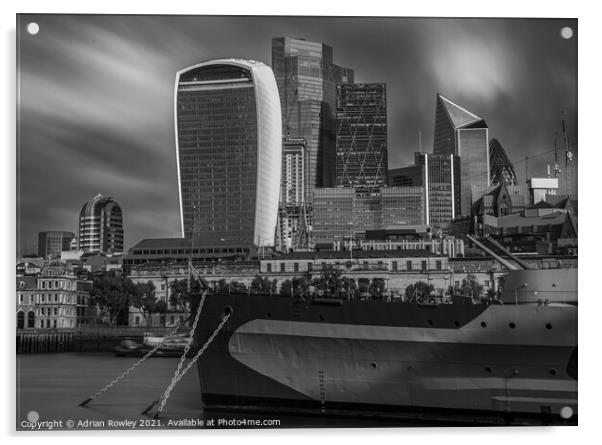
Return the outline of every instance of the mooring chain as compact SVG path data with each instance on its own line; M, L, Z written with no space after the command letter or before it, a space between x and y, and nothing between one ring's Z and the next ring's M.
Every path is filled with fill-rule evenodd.
M226 314L220 323L209 338L206 341L201 349L197 353L188 363L186 366L172 381L161 397L160 405L154 416L156 419L162 411L171 393L175 386L192 367L205 351L224 326L232 314Z
M195 317L190 333L190 335L184 349L177 367L172 377L171 382L173 383L177 376L180 372L183 366L183 364L189 351L190 351L196 330L200 317L204 303L207 292L207 290L205 290L202 295ZM142 413L143 415L147 414L151 409L159 403L159 399L155 399Z
M95 399L107 391L133 371L152 355L161 347L168 337L175 335L182 325L178 325L166 336L155 346L140 359L120 375L101 389L80 404L79 406L84 406L91 401Z

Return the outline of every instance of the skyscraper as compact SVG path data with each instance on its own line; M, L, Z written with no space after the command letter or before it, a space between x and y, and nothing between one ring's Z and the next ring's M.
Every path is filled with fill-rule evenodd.
M110 254L123 253L124 249L124 241L123 220L122 211L119 205L110 197L103 197L102 194L97 194L94 198L83 205L79 216L78 249L84 252Z
M38 256L44 258L60 255L62 251L67 251L71 249L71 243L75 237L74 233L61 231L45 231L43 232L39 232L38 237Z
M419 152L415 154L415 165L389 170L389 185L424 187L424 197L425 219L426 224L432 226L433 232L446 231L453 218L458 215L460 204L460 183L458 179L460 175L460 157L453 155L440 155Z
M335 126L336 83L354 83L354 70L337 66L333 62L333 49L326 44L288 37L272 38L272 64L280 96L283 133L285 137L302 137L306 144L306 158L305 163L306 175L306 199L311 201L315 187L331 187L335 185L336 176Z
M367 192L376 190L387 183L388 160L387 143L387 118L386 85L382 83L370 84L337 84L336 141L336 186L360 188Z
M492 138L489 143L490 180L492 185L496 186L502 184L515 186L518 185L518 180L512 164L500 142L496 138Z
M436 114L434 140L434 154L447 155L456 155L460 157L460 215L470 215L472 201L471 190L471 185L489 185L489 165L488 128L484 120L441 95L437 93L436 104Z
M180 70L176 76L175 110L176 145L182 233L185 238L193 238L195 245L225 245L252 246L273 245L276 226L281 168L281 113L277 87L272 70L262 62L234 59L224 59L205 62Z

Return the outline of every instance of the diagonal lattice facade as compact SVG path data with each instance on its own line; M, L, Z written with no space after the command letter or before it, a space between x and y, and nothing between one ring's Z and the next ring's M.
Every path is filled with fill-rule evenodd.
M354 187L370 192L377 190L387 183L388 162L387 139L386 85L382 83L373 84L345 84L337 85L337 118L336 147L336 168L337 186Z
M518 186L518 180L512 164L500 142L496 138L492 138L489 143L490 180L492 185L496 186L501 184Z

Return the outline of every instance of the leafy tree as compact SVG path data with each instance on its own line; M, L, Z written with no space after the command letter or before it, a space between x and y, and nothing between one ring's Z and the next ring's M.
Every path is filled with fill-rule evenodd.
M386 291L385 281L381 278L376 278L371 281L368 291L372 298L380 299L384 298L384 295Z
M308 279L304 277L296 277L292 280L288 279L283 281L280 287L280 295L289 297L296 296L302 296L306 293L310 283Z
M265 293L274 294L278 288L276 279L271 280L268 278L257 275L253 280L251 284L251 291L257 293Z
M205 289L207 285L194 278L190 280L190 292L189 289L189 279L175 280L170 283L171 290L169 300L171 305L177 308L185 308L191 303L191 295L197 295L202 293Z
M150 280L146 283L139 283L135 285L137 289L136 293L131 298L130 305L139 310L145 321L147 321L151 315L157 311L157 299L155 293L155 286Z
M418 301L428 297L433 293L434 287L433 285L422 281L419 281L406 287L405 292L406 299L409 301Z
M90 292L90 306L94 306L98 308L101 316L109 319L110 325L119 324L127 324L129 305L141 293L141 288L135 285L132 280L124 276L113 273L95 277Z
M312 279L312 284L320 291L325 295L330 296L335 295L336 291L340 286L342 274L342 271L332 265L327 264L322 267L320 277Z
M469 273L463 280L461 286L461 290L464 296L472 298L477 298L481 296L484 287L480 284L475 275Z
M160 322L163 327L165 327L166 323L167 304L164 300L160 299L156 301L155 306L155 312L160 314Z
M358 298L359 294L359 289L355 280L351 278L347 277L341 277L337 285L335 292L335 297L340 298L345 298L349 300Z

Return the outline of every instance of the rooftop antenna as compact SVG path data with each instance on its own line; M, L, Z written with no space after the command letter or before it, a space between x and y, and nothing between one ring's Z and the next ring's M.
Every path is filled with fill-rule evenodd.
M419 152L422 153L422 135L421 131L418 131L419 141Z
M562 127L564 139L565 157L565 169L566 185L566 189L567 197L570 197L572 189L572 181L570 167L572 163L573 159L573 155L569 148L568 135L566 131L565 120L565 111L561 111L562 119Z
M555 128L554 133L555 137L554 138L554 153L555 153L554 157L555 161L554 166L554 178L558 178L561 171L559 167L558 160L557 141L558 133L558 132Z

